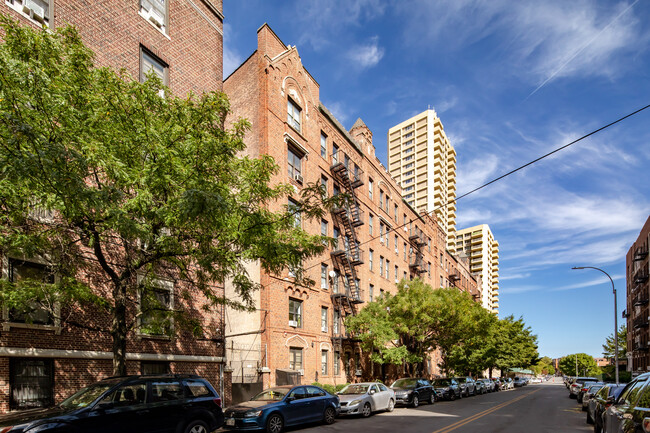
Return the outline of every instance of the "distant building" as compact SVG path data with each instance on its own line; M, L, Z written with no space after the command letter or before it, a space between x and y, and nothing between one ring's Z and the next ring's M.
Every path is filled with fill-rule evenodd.
M637 238L628 251L626 257L626 308L623 313L623 317L627 319L627 340L628 370L635 372L650 371L649 340L649 299L650 293L648 247L650 243L650 216L646 221Z
M480 225L456 231L456 254L461 257L468 257L470 262L470 272L480 277L480 283L482 296L481 298L482 306L488 310L498 314L499 306L499 243L495 240L488 224Z
M593 358L596 363L598 367L603 367L609 365L610 365L610 363L609 359L602 357L598 358Z
M401 193L406 201L418 211L434 212L445 233L447 246L450 252L455 252L456 210L456 152L445 132L440 119L434 109L429 109L390 128L388 132L388 171L401 187Z

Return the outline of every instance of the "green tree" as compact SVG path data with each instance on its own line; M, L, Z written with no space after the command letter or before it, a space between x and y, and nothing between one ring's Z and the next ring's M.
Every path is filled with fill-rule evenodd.
M182 323L183 311L168 311L155 300L156 278L161 272L183 281L187 300L199 292L213 305L229 304L241 308L252 308L251 292L257 288L245 269L245 263L258 262L266 272L278 273L289 267L298 269L304 259L323 252L327 239L305 233L293 223L298 212L305 218L319 218L323 211L322 190L314 184L303 190L297 206L272 209L275 203L287 203L287 194L296 195L290 185L270 185L270 179L279 169L270 157L251 159L241 155L245 148L243 137L249 125L241 119L229 130L224 127L230 104L224 94L212 92L178 99L152 74L144 84L134 80L125 73L94 67L92 52L84 46L76 30L69 27L36 31L1 16L5 40L0 46L0 253L4 256L41 257L59 277L53 284L28 279L0 284L0 299L7 307L26 310L37 304L55 314L89 308L110 316L108 330L112 338L114 374L126 374L125 356L128 332L136 327L138 312L133 306L142 294L142 306L161 317L152 323L162 329L167 315L173 315L176 323ZM243 302L225 299L219 289L227 282L235 287ZM61 314L58 320L100 331L96 322L74 323L74 314ZM197 335L210 331L205 323L187 320L185 324ZM40 212L49 214L47 220L35 216Z
M559 363L559 368L562 373L568 376L576 376L576 370L578 376L586 375L587 376L595 376L601 374L601 371L593 357L585 353L569 354L562 358Z
M536 375L545 374L551 375L555 374L555 369L552 364L552 359L548 357L542 357L537 364L530 367L535 373Z
M621 325L618 332L618 352L619 360L626 358L627 348L627 329L626 325ZM615 358L615 339L613 333L606 337L605 344L602 345L603 349L603 356L609 358Z
M516 321L512 315L499 321L498 325L496 343L496 349L497 355L494 362L493 368L497 368L503 372L507 372L510 368L528 368L538 362L537 341L537 336L533 334L531 328L527 326L521 317Z

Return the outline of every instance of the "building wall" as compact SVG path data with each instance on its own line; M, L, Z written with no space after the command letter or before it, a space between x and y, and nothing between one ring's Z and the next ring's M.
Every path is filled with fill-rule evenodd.
M447 247L453 254L455 250L456 186L456 152L446 135L440 119L434 110L429 109L390 128L388 132L388 171L403 189L402 193L407 201L419 211L434 212L443 228L447 239Z
M470 274L467 264L456 260L446 249L446 236L434 216L421 215L401 197L401 189L375 156L371 130L359 119L348 132L319 101L319 85L302 64L297 48L286 46L268 26L258 29L258 48L224 83L224 89L232 101L233 119L248 115L257 119L247 137L251 155L265 154L273 157L280 168L271 183L287 183L294 186L296 199L302 186L324 180L329 194L334 194L334 185L339 183L333 168L336 162L332 154L334 146L338 146L337 161L349 159L349 173L357 166L362 174L363 183L352 191L361 212L360 225L354 229L363 255L363 263L354 267L361 289L346 298L358 302L348 306L342 306L335 290L330 272L340 267L331 250L304 263L307 274L317 285L308 287L296 283L288 272L281 275L261 274L260 310L266 316L260 340L264 353L266 372L260 372L260 378L266 385L275 384L277 370L288 369L290 365L290 347L302 352L302 383L320 382L338 384L378 375L376 367L368 364L358 345L344 336L342 322L338 334L334 332L333 320L334 310L353 312L358 310L372 298L376 299L383 293L395 293L398 280L416 275L409 266L416 228L423 233L421 273L417 274L427 283L435 287L452 285L449 275L457 272L459 285L478 297L476 281ZM334 237L334 227L338 225L343 233L339 218L332 214L316 221L302 220L302 226L308 233L321 233L321 221L327 222L327 236ZM302 327L294 327L289 324L289 299L302 302ZM289 176L288 161L289 148L301 155L300 180ZM300 108L300 128L294 128L288 122L288 99ZM359 353L361 372L357 375L355 365L345 375L346 353L350 354L352 364ZM321 351L327 351L328 367L324 375L321 370ZM340 352L340 374L334 374L334 352ZM321 330L321 311L327 308L327 328ZM270 204L270 208L275 211L283 209L287 202ZM326 150L321 154L321 134L325 136ZM321 265L328 266L321 287ZM369 228L371 214L373 224L372 235ZM259 312L250 320L261 320ZM238 342L238 337L234 337L226 343ZM374 259L370 266L370 250ZM339 283L339 294L343 289Z
M628 251L626 257L626 309L622 315L627 318L627 342L628 368L635 372L650 371L650 358L649 354L650 344L650 337L648 321L649 311L648 307L650 294L650 284L649 280L650 270L650 261L648 257L648 247L650 243L650 216L642 228L637 238Z
M144 17L138 0L92 2L84 0L50 0L47 21L48 26L56 28L69 24L76 26L84 42L95 54L95 65L125 70L133 79L140 79L141 51L146 50L168 66L167 83L174 95L185 96L192 92L222 91L223 59L223 29L222 0L169 1L167 26L161 30ZM60 326L44 326L9 323L5 309L0 337L0 413L9 410L10 376L9 367L12 359L36 359L51 360L53 367L54 398L56 403L81 387L112 374L111 337L105 332L99 332L90 328L108 326L110 318L94 311L80 310L69 311L71 320L85 324L87 329L65 323ZM223 312L218 309L206 314L201 308L209 301L196 293L190 300L181 296L185 286L182 281L176 281L174 287L175 307L189 311L190 316L201 321L210 330L204 339L198 339L179 328L173 339L139 335L136 329L129 333L127 348L128 354L127 368L129 374L140 374L142 362L168 362L170 372L203 374L220 391L225 402L230 398L229 373L224 370ZM13 0L14 7L8 2L0 2L0 11L28 26L39 27L43 25L30 15L20 12L22 0ZM91 269L83 277L97 290L110 298L107 285L98 269ZM6 279L7 258L3 257L3 270Z
M470 261L470 272L480 275L482 296L481 300L483 307L493 312L498 314L499 303L498 268L499 263L498 256L499 243L495 239L488 225L480 225L456 231L456 252L458 255L468 257Z

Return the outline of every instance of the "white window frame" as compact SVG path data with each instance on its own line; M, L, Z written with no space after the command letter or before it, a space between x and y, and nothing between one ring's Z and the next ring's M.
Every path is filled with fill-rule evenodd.
M140 0L140 8L139 13L145 20L166 35L168 34L169 12L169 0ZM164 3L162 8L154 3Z
M302 124L301 120L302 108L294 101L290 98L287 98L287 123L294 129L301 134L301 124Z
M53 12L53 0L5 0L5 4L22 15L34 22L46 27L51 28L53 27L52 23L54 15ZM41 10L39 3L44 4Z
M328 322L329 309L326 307L321 307L321 332L323 332L327 333L328 332L329 320Z
M303 326L302 320L303 314L303 302L300 300L292 298L289 298L289 304L288 302L289 310L289 323L294 322L296 323L296 328L302 328ZM297 310L294 308L292 312L292 303L298 306Z
M328 351L323 349L322 351L321 349L321 375L326 376L328 375L328 358L329 356Z

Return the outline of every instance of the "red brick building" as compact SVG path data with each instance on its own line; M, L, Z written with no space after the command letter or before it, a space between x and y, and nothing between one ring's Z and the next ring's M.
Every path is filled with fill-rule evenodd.
M645 372L650 370L650 357L649 353L650 345L649 316L650 312L649 308L650 286L649 278L650 270L650 262L648 256L648 248L650 244L650 216L642 228L638 237L627 252L626 259L626 278L627 294L626 299L627 307L623 314L627 319L627 345L628 369L634 372Z
M303 65L296 47L286 46L267 24L258 29L258 49L224 81L224 90L229 96L235 118L243 117L251 120L252 128L246 139L250 156L271 155L281 169L271 181L293 184L297 196L306 184L321 183L329 194L347 193L353 200L349 207L335 210L320 221L301 220L300 224L308 233L321 233L338 239L338 246L319 257L303 264L308 276L318 283L312 287L296 285L290 273L283 275L267 275L254 263L248 268L263 288L257 295L258 311L253 314L228 311L226 323L227 357L233 372L233 392L239 384L242 388L282 383L286 372L298 372L303 383L316 382L338 384L370 377L373 373L358 345L346 333L342 320L385 292L395 293L397 281L418 276L433 287L456 286L479 297L476 280L470 274L467 263L460 262L447 252L445 235L433 215L420 215L402 199L401 188L391 177L375 155L372 133L360 118L348 132L319 100L319 84ZM437 373L437 362L428 362L429 374ZM288 203L275 203L270 206L277 211Z
M143 79L146 71L154 70L176 95L222 90L223 44L223 29L222 0L112 0L91 2L86 0L5 0L0 5L0 12L29 26L54 28L70 24L77 27L86 45L96 53L96 65L126 70L134 79ZM107 334L60 323L47 316L39 317L38 313L29 320L4 308L0 336L0 412L51 405L72 393L80 387L112 374L111 337ZM140 374L156 372L197 373L209 379L227 403L230 397L229 374L225 367L223 336L223 311L205 312L200 308L205 299L195 298L190 306L180 293L184 283L174 280L173 275L161 282L170 308L189 310L212 330L206 338L198 339L179 331L173 339L137 328L129 333L127 365L128 374ZM10 279L43 274L47 264L38 259L4 256L1 260L3 278ZM93 315L93 311L72 311L71 316L81 322L101 325L109 318ZM99 291L105 290L104 283L92 271L84 276Z

